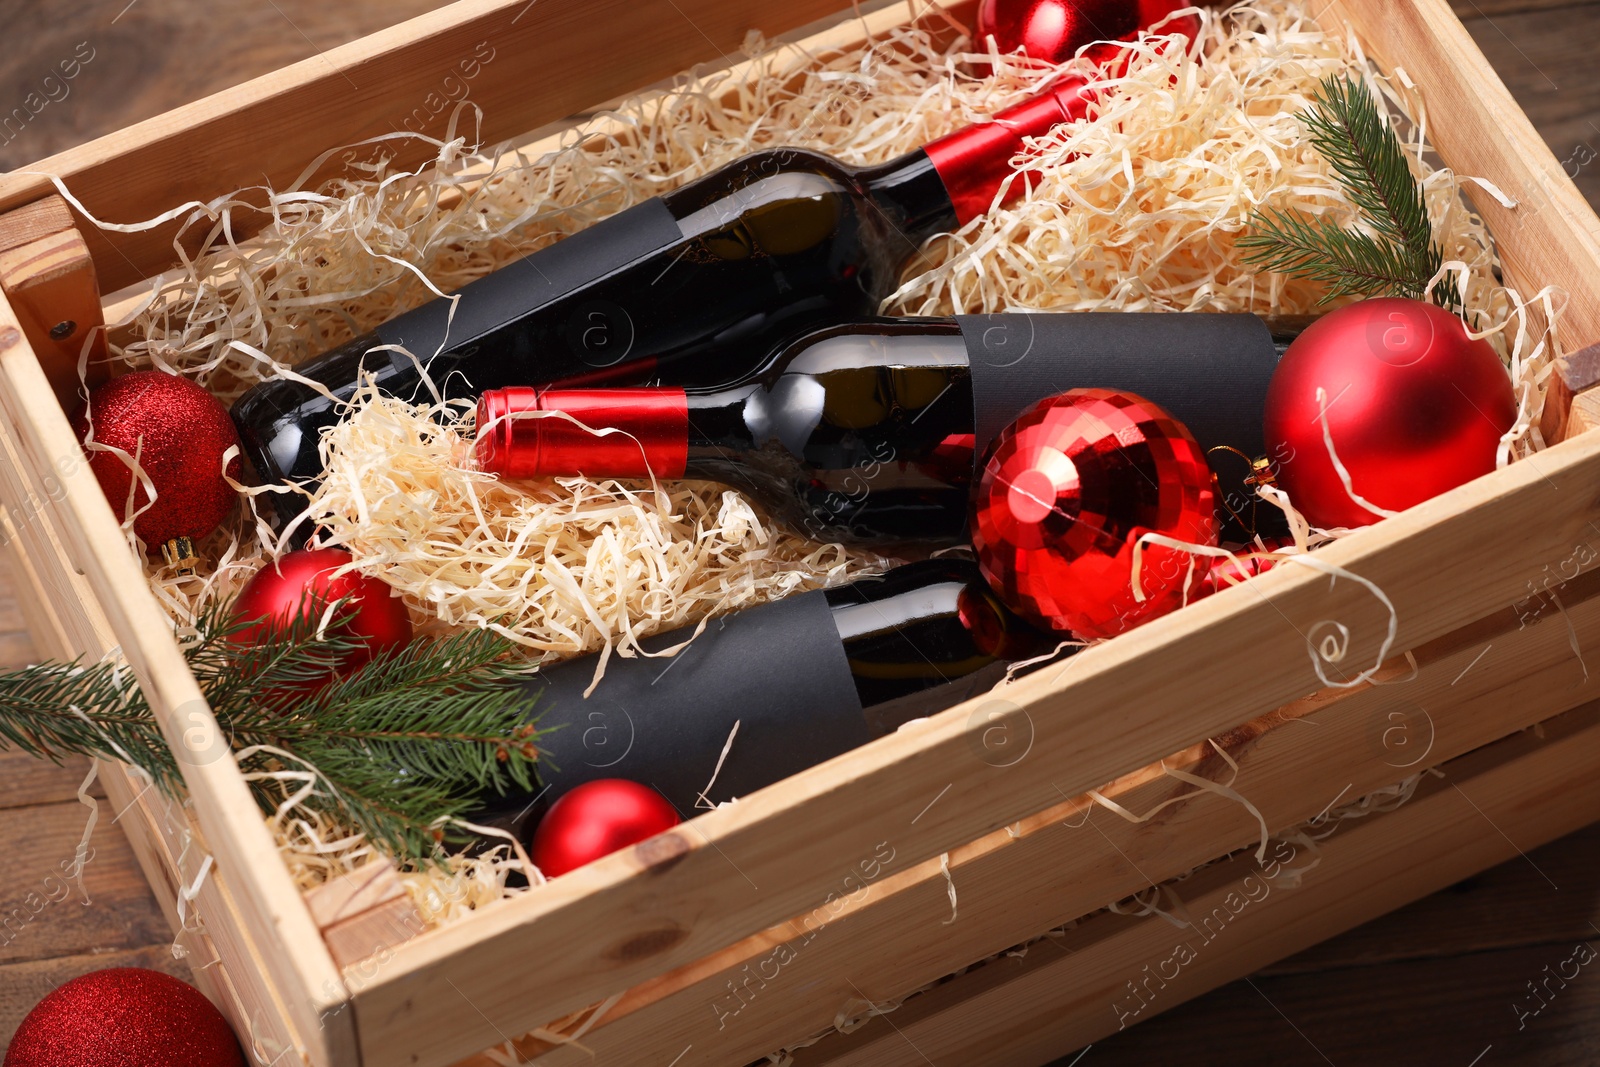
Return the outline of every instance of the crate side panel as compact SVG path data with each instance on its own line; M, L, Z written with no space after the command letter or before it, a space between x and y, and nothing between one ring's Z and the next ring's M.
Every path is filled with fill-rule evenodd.
M981 698L703 816L645 849L612 856L458 927L432 932L403 947L378 981L357 991L358 1013L375 1024L369 1054L398 1052L383 1034L395 1035L421 1063L447 1063L493 1044L499 1032L522 1031L692 961L819 905L885 839L896 848L895 873L1211 736L1218 735L1320 688L1311 653L1340 624L1352 632L1341 663L1324 667L1347 675L1372 662L1390 630L1385 600L1396 610L1391 653L1411 648L1525 598L1546 567L1592 568L1600 555L1600 441L1579 438L1463 487L1318 552L1314 567L1339 567L1355 577L1334 582L1309 567L1288 565L1019 681L1000 695ZM991 711L1030 734L1026 759L997 766L983 741L994 732ZM458 1032L426 1024L420 1006L464 997L478 1009ZM544 960L531 985L509 990L491 976L526 958Z
M824 1030L864 998L890 1002L1032 936L1259 840L1263 824L1238 802L1167 777L1155 766L1100 791L1132 813L1150 813L1181 797L1189 798L1137 826L1079 798L949 853L949 883L937 860L880 883L864 879L859 900L812 912L708 960L630 992L576 1046L559 1047L532 1061L542 1067L581 1067L592 1053L604 1062L634 1062L691 1046L678 1067L753 1061L767 1052ZM1343 693L1320 693L1216 740L1239 770L1207 745L1164 761L1164 765L1228 785L1260 810L1265 826L1276 832L1511 734L1600 695L1600 678L1587 679L1559 616L1521 629L1514 613L1505 611L1494 630L1480 625L1443 648L1421 650L1417 674ZM1566 606L1580 648L1600 641L1599 596ZM956 907L947 898L950 882L958 890Z
M273 842L172 636L170 623L156 604L43 373L6 301L0 296L0 418L21 466L37 479L49 528L60 537L59 550L39 547L41 568L59 560L61 573L81 575L89 591L79 594L68 581L54 590L64 604L92 598L137 677L179 762L207 843L230 878L256 938L302 1034L317 1047L312 1062L343 1065L358 1063L353 1028L348 1012L324 1026L324 1017L346 1001L343 985L304 904L277 855ZM72 644L102 653L108 646L102 634L72 634ZM185 740L199 735L216 741L197 753ZM21 527L24 543L43 526L30 521ZM62 620L71 630L73 611Z
M1600 713L1591 705L1546 724L1545 732L1512 738L1443 766L1444 781L1425 786L1409 804L1344 829L1320 844L1320 862L1297 888L1264 877L1263 869L1246 856L1217 866L1178 888L1188 915L1200 917L1201 928L1176 929L1157 916L1135 919L1106 913L1065 934L1058 945L976 969L908 1002L891 1016L893 1027L872 1022L849 1037L832 1036L795 1054L796 1067L922 1067L928 1062L1000 1067L1047 1063L1064 1050L1082 1047L1224 984L1575 830L1600 818L1600 781L1593 773L1595 751L1600 751ZM1285 854L1278 865L1292 868L1308 857ZM1171 979L1146 985L1146 976L1159 971Z

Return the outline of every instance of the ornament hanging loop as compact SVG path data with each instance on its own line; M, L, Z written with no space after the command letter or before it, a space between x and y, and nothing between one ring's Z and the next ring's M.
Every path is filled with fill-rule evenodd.
M1254 458L1236 447L1228 445L1218 445L1207 450L1208 458L1219 451L1233 454L1244 460L1250 466L1250 474L1243 479L1243 485L1253 491L1263 487L1275 487L1277 483L1276 471L1270 459L1264 456ZM1231 517L1254 538L1256 534L1255 521L1259 499L1253 505L1249 522L1236 511L1218 485L1217 497Z

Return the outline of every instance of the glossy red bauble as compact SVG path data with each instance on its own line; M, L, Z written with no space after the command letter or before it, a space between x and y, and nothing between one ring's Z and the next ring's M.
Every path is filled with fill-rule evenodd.
M341 574L334 573L352 562L353 557L343 549L327 548L293 551L260 569L247 583L234 603L234 618L255 623L236 634L234 641L246 645L268 628L284 629L293 619L305 613L319 614L335 601L346 601L342 611L349 616L344 633L363 639L366 647L353 653L342 666L351 671L378 654L405 646L412 637L412 625L404 603L383 580L351 570Z
M995 439L975 490L971 528L979 566L999 597L1014 611L1038 625L1085 639L1107 638L1181 605L1192 562L1189 553L1148 544L1142 552L1139 577L1144 599L1138 599L1132 586L1134 549L1142 534L1156 532L1186 543L1213 545L1217 534L1214 481L1204 453L1185 426L1156 405L1132 394L1099 389L1077 389L1045 400L1026 411ZM1202 558L1194 563L1196 575L1204 574L1207 564Z
M1105 42L1134 39L1142 29L1159 26L1155 32L1166 34L1179 31L1192 38L1199 30L1199 20L1192 15L1163 22L1172 13L1195 5L1189 0L982 0L978 8L976 36L980 47L986 47L986 37L993 36L1001 53L1010 53L1021 47L1030 58L1057 64L1070 60L1083 46L1099 41ZM1114 45L1090 50L1090 57L1102 61L1118 53Z
M1515 423L1517 407L1507 370L1487 341L1470 339L1460 318L1431 304L1397 298L1366 300L1334 311L1309 326L1287 349L1268 390L1264 426L1268 455L1276 465L1279 483L1302 514L1318 528L1358 527L1382 517L1353 498L1337 473L1324 436L1323 413L1335 453L1348 472L1354 494L1387 511L1401 511L1495 469L1500 438Z
M672 805L652 788L624 779L604 779L579 784L554 802L537 827L530 847L530 858L546 877L555 877L678 825L681 820Z
M237 493L224 478L224 454L241 443L229 414L215 397L188 379L158 371L136 371L115 378L91 392L86 409L73 420L80 443L88 437L92 419L93 442L118 449L136 461L156 491L153 505L143 481L136 480L126 461L114 452L97 449L89 453L89 465L118 518L141 511L134 520L134 531L152 549L175 537L202 538L217 527L237 502ZM238 480L241 464L236 451L226 466L226 476Z
M129 967L92 972L65 983L42 1000L26 1017L12 1039L4 1060L4 1067L244 1067L245 1059L227 1021L203 995L183 982L159 972Z

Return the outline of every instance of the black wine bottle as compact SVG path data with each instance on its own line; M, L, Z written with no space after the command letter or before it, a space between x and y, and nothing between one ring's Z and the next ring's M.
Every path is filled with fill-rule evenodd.
M685 813L693 812L716 773L706 800L713 803L746 794L989 689L1003 673L1007 662L1051 651L1058 640L1033 631L1000 605L971 561L935 558L835 589L805 593L712 620L688 646L672 658L611 658L591 696L583 695L594 679L594 656L540 672L526 684L541 731L540 777L550 800L583 781L624 777L654 787ZM645 647L653 652L689 639L691 628L648 639ZM718 762L737 722L739 728L718 771Z
M334 399L301 381L273 380L248 391L232 409L247 455L269 483L320 478L319 439L365 375L391 396L425 399L422 371L449 397L471 397L486 389L516 384L641 382L656 377L674 384L717 383L741 375L776 345L810 327L873 314L924 241L987 211L1029 139L1082 114L1089 94L1082 80L1065 79L1044 93L881 166L853 167L812 151L779 147L749 155L664 196L643 202L467 285L450 300L434 300L296 368L298 374L325 387Z
M743 489L796 531L820 539L885 544L900 542L957 543L965 538L969 493L975 466L991 439L1030 404L1070 388L1091 386L1135 392L1161 405L1189 426L1202 447L1230 446L1254 457L1262 452L1262 414L1267 387L1286 341L1253 315L1069 313L871 320L817 331L782 349L750 380L722 388L504 389L483 393L478 410L478 462L483 469L509 477L554 476L692 478L718 481ZM1244 499L1245 463L1217 463L1221 491Z

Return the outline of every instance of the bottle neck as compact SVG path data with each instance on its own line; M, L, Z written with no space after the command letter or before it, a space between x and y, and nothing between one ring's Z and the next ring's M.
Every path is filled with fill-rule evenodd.
M1082 77L1071 76L1060 79L1043 92L996 114L990 121L965 127L926 145L923 150L945 187L958 227L988 212L1007 178L1014 173L1013 161L1028 150L1027 140L1045 135L1056 126L1084 118L1097 90ZM1026 175L1017 177L1008 191L1007 200L1021 196L1028 188Z
M688 409L685 391L679 388L556 389L538 390L527 386L484 391L477 407L476 457L481 470L509 478L583 475L596 478L651 477L673 480L684 476L688 455Z

